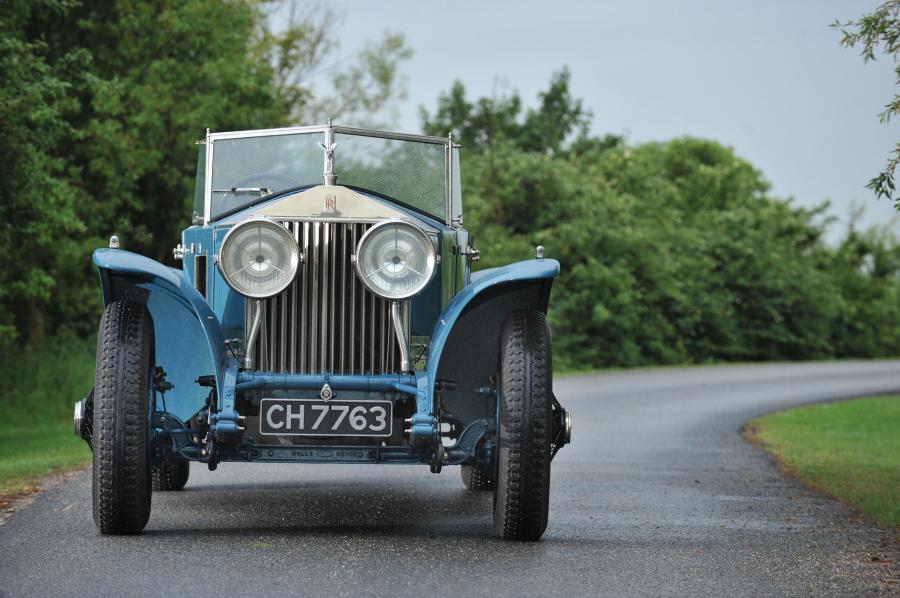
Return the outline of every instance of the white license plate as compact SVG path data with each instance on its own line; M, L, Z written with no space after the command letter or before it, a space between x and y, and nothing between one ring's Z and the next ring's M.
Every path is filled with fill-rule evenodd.
M392 403L388 401L332 400L327 402L320 400L263 398L260 405L260 435L344 436L365 436L382 437L391 435L392 423Z

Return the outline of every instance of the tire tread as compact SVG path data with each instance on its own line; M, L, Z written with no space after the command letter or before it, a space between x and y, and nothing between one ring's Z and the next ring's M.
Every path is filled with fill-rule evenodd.
M99 327L94 402L93 466L92 470L93 516L100 533L113 535L141 533L149 518L151 500L148 425L149 370L152 366L153 322L145 305L136 302L116 301L106 307Z
M501 332L500 371L500 437L494 515L494 529L501 538L515 540L538 540L546 529L548 518L550 478L550 447L552 428L552 370L550 337L545 314L541 312L521 310L511 313L505 321Z

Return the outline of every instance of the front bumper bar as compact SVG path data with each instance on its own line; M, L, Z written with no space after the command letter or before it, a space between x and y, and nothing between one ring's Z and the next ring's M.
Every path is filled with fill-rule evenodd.
M415 376L406 374L369 375L300 374L261 372L243 370L238 373L236 391L280 389L285 390L321 390L327 383L333 390L360 391L400 392L416 396L418 392Z

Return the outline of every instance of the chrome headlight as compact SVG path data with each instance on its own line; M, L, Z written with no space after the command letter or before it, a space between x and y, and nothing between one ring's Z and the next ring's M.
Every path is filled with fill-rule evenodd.
M276 295L288 287L295 278L300 260L300 252L297 242L287 229L265 218L253 218L236 225L227 233L223 241L219 257L219 268L228 284L238 293L251 298L266 298Z
M356 251L356 267L357 275L366 287L381 297L388 299L402 299L407 298L423 290L430 281L435 271L436 257L434 246L426 234L419 228L411 224L395 220L391 220L376 225L367 231L361 238Z

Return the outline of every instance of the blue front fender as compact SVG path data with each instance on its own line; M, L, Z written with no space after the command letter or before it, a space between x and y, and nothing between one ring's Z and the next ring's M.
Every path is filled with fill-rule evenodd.
M435 387L448 341L460 320L477 299L484 297L488 302L493 298L488 295L493 291L507 288L541 286L541 298L534 307L538 309L546 309L546 302L549 296L549 287L560 271L559 262L551 259L535 259L472 273L470 283L455 295L439 318L431 337L426 370L417 374L417 409L410 423L410 438L414 439L418 437L433 438L439 435L435 410ZM477 347L483 348L483 338L474 338L470 341ZM459 447L467 454L471 453L474 445Z
M487 292L500 286L511 285L542 283L549 286L559 273L560 267L559 262L553 259L534 259L471 273L471 283L455 296L439 319L431 338L429 350L427 372L432 385L436 379L443 351L453 329L458 320L472 301Z
M105 304L119 300L134 300L146 303L154 321L156 352L156 365L164 368L169 382L175 387L165 395L167 411L184 421L204 406L209 391L196 383L198 376L215 375L218 388L224 388L224 338L219 322L207 301L185 278L181 270L171 268L143 256L122 250L104 248L95 250L92 261L99 269Z

